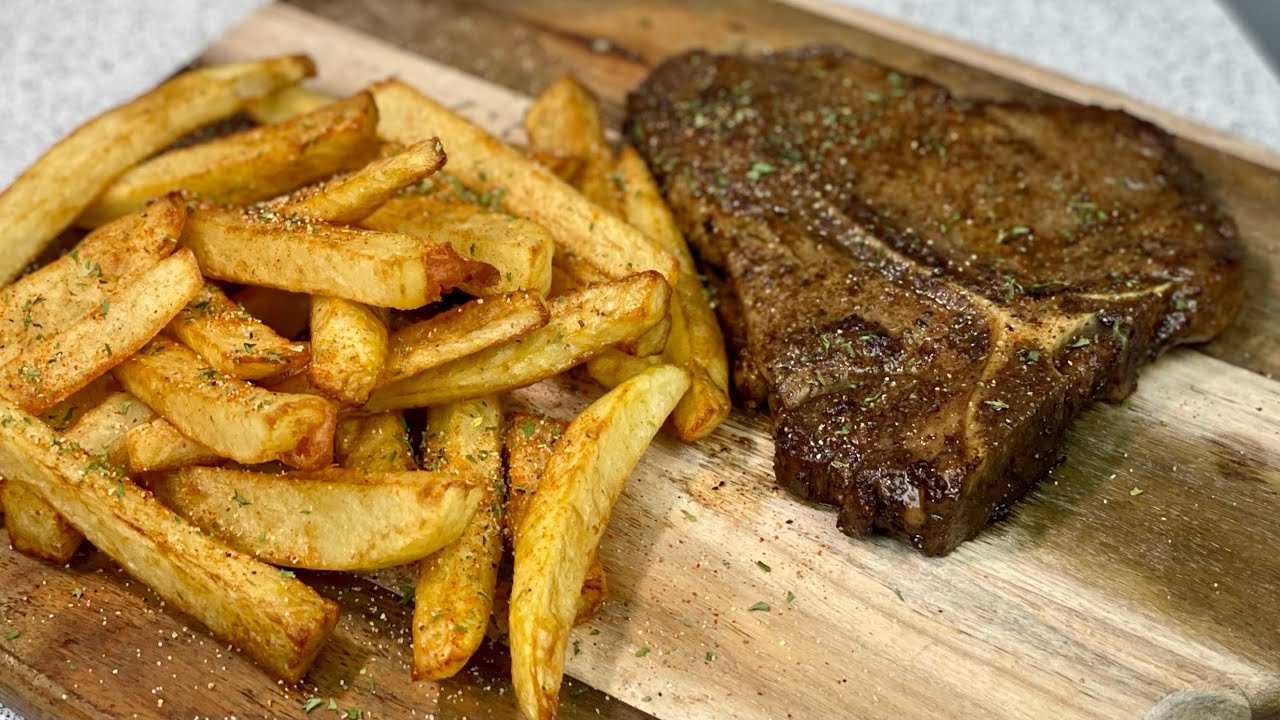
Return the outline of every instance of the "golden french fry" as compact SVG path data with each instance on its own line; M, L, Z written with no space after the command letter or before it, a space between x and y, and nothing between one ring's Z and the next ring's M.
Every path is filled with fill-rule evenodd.
M257 286L246 286L232 297L234 304L265 324L282 337L288 339L295 339L308 327L310 298L305 294Z
M536 292L518 291L504 295L477 299L442 312L428 319L402 328L391 335L390 348L379 386L386 385L505 342L511 341L546 325L550 318L549 310Z
M188 520L236 548L274 565L327 570L368 570L389 567L417 560L457 539L480 501L482 490L470 479L423 471L375 473L344 469L279 474L210 467L189 467L154 476L149 482L158 499Z
M551 286L547 295L548 298L558 297L569 293L582 287L586 284L579 281L572 273L568 271L561 265L553 265Z
M606 348L639 335L666 316L671 289L659 273L648 271L616 281L593 285L549 301L550 320L547 325L513 341L478 352L375 390L366 406L369 411L422 407L502 392L525 386L559 373L594 356Z
M311 344L312 360L307 370L311 383L321 391L347 405L361 405L367 400L384 368L388 354L388 314L386 310L338 298L313 296L311 306Z
M514 412L507 415L504 445L507 455L507 474L509 489L504 517L505 531L513 546L518 525L524 517L556 445L569 425L568 421L525 412Z
M223 461L223 457L208 447L183 435L169 422L163 418L155 418L150 421L133 428L127 433L125 444L128 470L133 473L169 470L195 465L217 464Z
M362 470L366 472L390 472L414 470L418 468L410 442L408 428L402 412L388 412L371 415L351 417L339 421L335 443L335 458L339 467Z
M459 289L476 296L528 289L545 296L550 289L552 262L555 246L552 234L536 223L466 202L452 202L427 194L408 194L393 198L361 222L361 226L375 230L404 233L438 244L447 244L459 254L493 266L499 275L492 287L460 282Z
M524 124L529 140L529 151L598 206L616 215L620 214L620 201L618 185L613 179L613 151L605 136L598 105L593 95L572 76L564 76L549 86L532 101L525 114Z
M586 622L592 618L600 608L603 603L607 590L606 576L597 552L593 550L587 558L587 566L582 586L575 607L573 622L575 626Z
M134 428L155 419L155 413L147 406L129 393L121 391L109 394L85 414L66 434L67 441L74 443L112 467L123 468L127 465L127 435Z
M0 498L5 509L5 522L13 548L25 554L57 564L67 563L81 544L84 536L59 515L55 509L44 501L35 487L20 481L0 483ZM65 436L65 444L88 452L95 460L111 468L122 468L126 459L124 449L125 437L129 429L155 416L150 409L127 393L117 392L106 396L86 412Z
M704 367L699 365L693 355L679 355L672 353L670 358L673 362L679 357L689 371L692 379L690 389L672 414L672 423L678 437L685 442L694 442L707 436L716 429L728 415L732 408L732 403L727 390L714 380Z
M334 444L337 420L337 408L329 402L323 421L314 424L293 449L282 452L279 458L285 465L302 470L315 470L332 466L334 455ZM317 397L323 401L324 397Z
M170 604L205 624L217 637L243 650L273 675L292 683L304 675L338 620L338 606L300 583L253 559L222 546L191 525L174 521L173 513L123 475L101 463L84 450L69 447L50 428L7 402L0 401L0 473L12 482L15 477L37 490L41 497L96 546Z
M111 374L106 374L93 380L83 388L39 415L42 421L51 426L55 431L63 432L70 428L89 411L96 407L111 394L121 391L121 387Z
M183 235L183 244L194 251L204 273L214 279L338 297L380 307L413 309L437 300L443 292L465 281L484 286L497 282L497 273L488 265L463 258L446 246L434 245L409 236L328 225L315 221L290 221L274 215L209 207L192 212Z
M557 296L562 295L584 286L607 281L607 276L595 266L571 254L563 254L556 257L553 264L553 272L557 272L553 278L558 284L552 295ZM672 321L670 317L664 317L652 327L638 336L618 344L617 351L638 357L651 357L660 354L664 349L670 330Z
M47 337L8 362L0 371L0 394L32 412L42 412L85 386L93 379L108 372L138 350L161 331L199 291L204 283L194 257L189 251L179 251L156 265L103 300L100 306L62 332Z
M590 92L573 76L567 75L558 79L532 100L526 111L523 123L527 133L529 150L536 155L585 158L594 155L609 156L612 151L606 139L597 102Z
M122 385L172 424L186 437L196 438L219 454L242 463L259 463L279 459L290 463L298 453L315 462L308 467L321 467L331 462L333 436L336 424L336 409L330 402L312 395L275 393L218 372L182 344L160 337L115 369L115 375Z
M318 188L302 191L298 197L289 199L275 210L283 216L295 215L341 224L355 223L371 214L401 190L434 174L444 165L446 158L440 139L432 138L411 146L401 152L371 162L367 165L345 176L333 179Z
M639 357L647 357L661 355L666 345L672 325L670 312L646 332L631 340L618 344L618 350Z
M22 482L10 480L0 483L0 504L4 509L5 527L9 535L9 541L15 551L31 557L58 565L68 563L82 544L83 535L63 519L54 508L44 501L38 490Z
M261 386L274 392L284 393L311 395L332 400L320 389L312 383L307 373L300 373L295 375L264 381Z
M335 102L336 98L304 85L290 85L268 95L250 101L245 108L246 113L255 121L261 124L279 123L329 104Z
M140 212L124 217L89 234L69 253L0 290L0 364L6 362L26 348L50 335L59 332L100 305L105 296L119 284L131 280L173 252L186 218L185 204L175 197L165 197Z
M603 158L599 161L585 163L573 180L574 187L592 202L611 213L621 215L621 190L616 177L612 172L613 164L611 158Z
M584 286L590 284L607 281L609 279L606 273L587 261L571 253L558 253L553 260L553 268L557 269L573 281L574 286Z
M593 263L616 279L643 270L655 270L673 282L679 273L677 260L616 216L590 202L546 168L530 160L459 115L397 80L387 80L371 87L379 108L379 134L388 139L408 144L434 135L444 139L450 156L449 171L472 190L499 198L504 207L549 229L558 244Z
M474 479L483 491L479 506L458 540L423 559L419 565L413 625L413 679L442 679L456 674L474 654L486 635L503 548L501 512L505 498L505 482L503 477L501 431L502 414L499 397L492 396L433 407L428 410L428 431L422 452L429 466L433 463L442 473Z
M693 442L711 433L728 414L731 409L731 402L726 391L713 381L702 367L687 354L677 355L670 341L662 356L636 357L617 350L608 350L583 364L586 375L604 387L613 387L655 365L665 362L675 362L676 355L686 359L683 365L691 374L691 386L671 416L671 423L678 437L685 442ZM679 306L672 303L672 318L681 310ZM676 332L676 320L671 331Z
M80 226L93 227L136 210L152 198L177 190L187 190L207 200L232 204L245 204L272 198L341 171L355 167L370 159L376 150L377 109L368 93L360 93L280 124L261 127L166 152L123 173L76 222Z
M197 295L170 324L168 329L171 334L198 354L217 370L242 379L262 379L295 372L307 364L310 355L305 344L290 342L234 303L215 285L207 282Z
M504 518L506 534L514 548L518 525L523 519L557 443L569 425L567 421L523 413L515 413L509 416L504 442L507 454L509 490ZM574 625L584 622L592 616L603 601L606 587L604 571L594 548L589 555L586 574L575 612Z
M566 156L535 152L526 150L530 159L547 168L557 177L566 182L570 182L581 171L584 159L580 156Z
M200 69L183 73L130 102L90 120L54 146L0 195L0 247L6 248L0 259L0 285L11 280L79 215L122 172L195 129L240 110L248 102L315 73L311 60L297 56Z
M510 613L510 641L513 683L518 702L527 719L540 720L555 718L569 634L588 565L589 552L597 546L622 488L650 441L689 385L688 373L674 366L664 365L647 370L613 389L582 412L568 427L552 455L536 492L516 532L514 573Z
M639 357L617 350L610 349L584 363L582 367L590 378L606 388L611 388L648 369L664 362L662 356L653 356Z
M619 156L616 172L625 189L623 196L623 212L628 221L657 242L680 261L681 273L673 290L671 329L663 357L689 371L692 379L690 389L673 413L672 423L679 437L688 443L709 435L731 411L728 366L723 336L714 311L706 297L691 254L646 164L634 148L625 147Z

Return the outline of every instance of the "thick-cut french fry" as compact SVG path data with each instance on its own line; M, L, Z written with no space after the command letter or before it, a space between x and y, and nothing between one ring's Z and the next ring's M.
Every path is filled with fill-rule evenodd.
M665 361L661 356L638 357L618 350L609 349L585 363L582 367L590 378L606 388L611 388L640 373Z
M96 407L111 394L121 391L121 387L111 374L106 374L95 379L78 391L40 414L40 418L57 432L63 432L70 428L89 411Z
M506 533L513 547L518 526L525 516L529 503L537 489L556 444L569 425L567 421L522 413L514 413L508 417L508 424L504 439L508 463L509 492L504 517ZM589 556L586 574L575 612L574 625L587 621L603 601L606 588L605 573L594 548Z
M617 180L617 176L612 173L613 163L607 160L603 160L599 162L585 164L579 171L573 182L575 188L591 201L600 207L614 214L620 214L622 189Z
M229 550L189 524L174 522L173 513L123 475L101 464L85 450L70 448L49 427L0 400L0 473L10 480L21 478L96 546L170 604L205 624L216 636L243 650L272 674L290 683L301 679L337 622L338 606L300 583L249 557Z
M558 253L553 261L553 268L559 271L571 281L572 286L579 287L609 280L608 276L602 271L593 265L570 253Z
M580 282L572 273L568 271L561 265L553 265L552 278L552 283L549 291L546 297L551 298L558 297L569 293L584 286L585 283Z
M555 242L550 232L536 223L466 202L454 202L423 194L409 194L392 198L360 224L372 230L406 233L437 244L447 244L460 254L493 266L498 272L498 280L490 288L462 282L458 288L474 296L528 289L546 296L550 289Z
M408 429L402 412L388 412L371 415L346 418L339 421L335 444L335 460L340 467L371 472L390 472L416 470L418 466L410 442Z
M312 395L275 393L218 372L182 344L160 337L115 369L116 378L129 390L189 438L196 438L221 455L243 463L259 463L279 459L312 467L323 467L331 461L333 437L336 424L336 409L330 402ZM307 462L299 462L298 454Z
M388 314L386 310L337 298L313 296L311 304L311 343L312 359L307 371L312 384L326 394L347 405L361 405L367 400L382 372L388 355Z
M501 392L525 386L559 373L622 341L638 336L666 316L671 290L659 273L648 271L616 281L590 286L551 300L549 306L551 318L547 325L511 342L487 349L375 390L365 408L371 411L427 406Z
M392 334L386 364L378 384L385 385L522 336L546 325L550 318L549 310L536 292L518 291L504 295L473 300L465 304L442 312L426 320L404 327Z
M513 683L519 706L529 720L548 720L555 717L568 640L591 550L597 547L620 492L643 452L689 385L688 373L674 366L664 365L650 369L620 385L587 408L569 426L558 443L530 505L516 532L514 573L510 613L510 641Z
M129 281L173 252L186 217L185 204L175 197L165 197L138 213L124 217L91 233L68 254L0 290L0 364L6 362L25 348L65 328L101 304L106 294L118 284Z
M306 344L287 341L268 326L234 303L215 285L206 283L199 293L169 325L169 332L193 350L219 371L244 379L260 379L296 372L308 363L310 356Z
M68 441L74 442L112 467L123 468L127 465L127 435L133 429L156 418L155 412L128 392L113 392L85 414L65 435Z
M237 112L248 102L315 73L311 60L298 56L198 69L178 76L134 100L85 123L43 155L0 195L0 247L6 248L0 259L0 284L7 283L90 204L122 172L186 134L210 122Z
M59 565L68 563L82 544L83 535L63 519L54 508L44 501L38 490L22 482L9 480L0 483L0 502L3 506L5 526L13 549L30 557Z
M664 351L672 325L672 319L670 313L647 331L634 339L620 343L618 347L620 351L639 357L647 357L659 355Z
M255 121L261 124L271 124L285 121L328 104L335 102L336 98L304 85L290 85L263 97L250 101L244 110Z
M555 237L557 244L590 261L616 279L642 270L656 270L673 283L680 271L674 257L616 216L590 202L546 168L530 160L459 115L397 80L387 80L371 87L379 107L379 133L386 138L407 144L435 136L443 138L450 156L449 172L475 191L497 196L509 211L545 226Z
M13 546L19 552L57 564L69 562L84 537L41 498L37 489L24 482L11 482L0 484L0 498L4 501L6 526ZM127 432L133 427L153 417L151 410L128 393L118 392L102 398L98 404L87 411L65 437L66 444L87 451L99 462L111 468L122 468L125 460L124 443Z
M605 136L598 105L590 92L574 76L566 75L551 84L532 100L525 113L524 122L530 151L537 155L585 158L595 155L608 156L612 151Z
M336 178L315 189L301 192L298 197L290 198L276 210L287 217L292 214L324 221L345 224L355 223L371 214L402 189L436 173L446 162L445 152L439 139L432 138L411 146L403 151L371 162L364 167L345 176Z
M482 491L471 479L423 471L375 473L344 469L273 474L221 468L189 467L156 476L149 482L158 499L195 524L236 548L276 565L325 570L367 570L390 567L419 559L456 540L479 504Z
M300 373L295 375L264 381L261 386L274 392L281 393L312 395L323 398L330 399L326 394L312 383L307 373Z
M156 336L202 287L203 281L193 255L186 251L179 251L156 265L102 301L99 307L64 331L43 340L8 362L0 371L0 394L32 412L42 412L82 388L95 378L108 372Z
M148 422L133 428L128 432L125 443L128 469L132 473L168 470L194 465L205 465L221 463L224 459L218 453L200 443L186 437L164 418L155 418Z
M619 185L612 179L613 152L605 136L598 105L591 93L572 76L564 76L549 86L532 101L525 114L524 124L529 140L529 151L598 206L616 215L620 213Z
M246 286L231 298L236 305L264 323L282 337L288 339L296 339L309 325L309 295L259 286Z
M682 271L673 290L672 325L664 353L665 358L689 371L691 375L691 387L672 415L672 424L681 440L691 442L709 435L731 411L728 369L723 336L714 311L706 297L690 252L644 161L632 147L625 147L619 156L616 172L625 188L623 210L628 221L654 239L680 261Z
M503 478L501 432L502 414L499 397L489 397L437 406L428 410L428 427L423 456L445 473L477 479L484 492L478 509L458 540L420 561L415 594L413 629L413 676L415 680L449 678L462 669L486 636L503 548L501 513L505 497L505 482Z
M506 534L514 546L516 529L525 515L533 495L537 490L547 463L568 426L568 421L520 411L508 414L504 442L507 457L509 490L504 518Z
M443 292L465 281L482 286L497 283L497 272L487 264L465 259L446 246L431 244L407 235L356 229L306 220L287 220L270 213L254 213L209 207L193 212L183 233L183 243L194 251L205 274L215 279L349 299L374 306L413 309L438 299Z
M604 601L607 590L606 576L597 551L593 550L587 558L587 565L582 586L575 607L573 622L575 626L586 622L594 616Z
M244 204L268 199L366 162L376 152L377 109L368 93L362 93L279 124L264 126L164 153L128 171L118 178L76 222L91 228L138 209L150 199L174 190L186 190L212 201L234 204Z

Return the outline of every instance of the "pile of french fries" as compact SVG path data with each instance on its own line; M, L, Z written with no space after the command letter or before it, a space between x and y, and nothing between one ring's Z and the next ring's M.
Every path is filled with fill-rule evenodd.
M0 505L14 550L65 564L86 539L175 606L288 682L303 677L338 621L338 606L297 579L292 568L365 571L416 564L412 673L417 678L446 678L463 668L487 634L505 551L515 558L506 618L515 692L524 714L536 720L555 716L569 631L598 608L606 587L596 548L625 481L664 422L686 442L707 436L730 411L724 343L687 248L641 157L607 142L594 98L570 78L554 84L528 109L528 149L508 146L416 90L390 79L342 100L300 86L315 68L304 56L192 70L87 123L49 151L0 196ZM570 422L504 410L504 394L575 369L611 389ZM171 149L178 139L237 112L254 118L253 129ZM88 231L62 255L29 269L75 231Z

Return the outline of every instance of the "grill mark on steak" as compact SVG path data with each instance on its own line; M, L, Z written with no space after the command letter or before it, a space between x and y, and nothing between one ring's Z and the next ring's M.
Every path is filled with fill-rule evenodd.
M1174 344L1207 340L1229 323L1242 302L1235 224L1208 199L1201 179L1161 130L1121 112L1067 104L1043 107L962 100L927 80L911 77L836 48L812 48L756 57L688 53L665 62L629 98L628 136L646 157L713 283L734 358L734 382L747 403L767 404L775 422L775 470L780 482L802 496L837 506L840 529L854 536L881 530L907 539L928 554L944 554L1000 516L1059 460L1062 438L1072 418L1094 398L1120 399L1134 387L1138 367Z

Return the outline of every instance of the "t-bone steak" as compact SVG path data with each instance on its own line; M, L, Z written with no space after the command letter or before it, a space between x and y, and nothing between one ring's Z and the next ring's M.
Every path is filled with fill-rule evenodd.
M1067 103L1037 106L961 99L936 84L829 46L749 57L690 52L663 63L630 97L626 135L645 155L710 278L734 356L734 384L749 404L766 404L774 419L776 475L782 484L804 497L838 506L838 527L854 537L878 531L905 538L927 554L945 554L992 522L1056 464L1069 421L1093 399L1120 400L1135 387L1138 367L1175 344L1206 341L1228 325L1242 304L1241 255L1233 222L1208 197L1202 179L1162 130L1122 112Z

